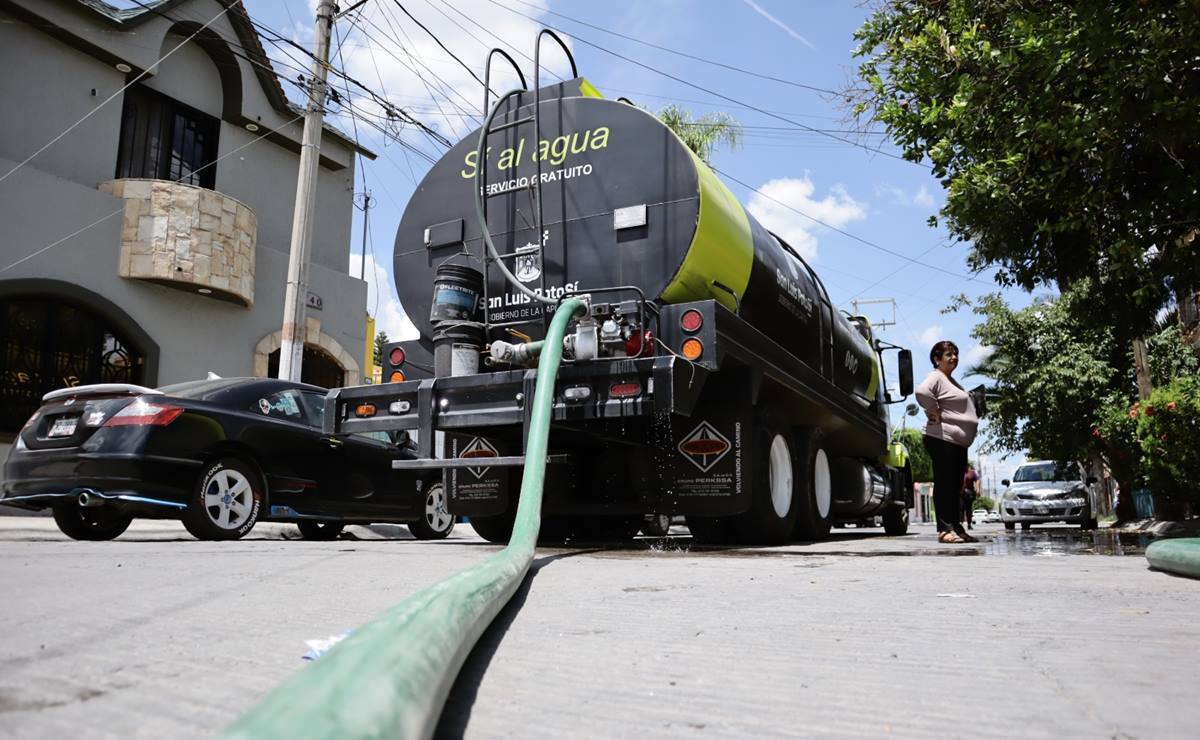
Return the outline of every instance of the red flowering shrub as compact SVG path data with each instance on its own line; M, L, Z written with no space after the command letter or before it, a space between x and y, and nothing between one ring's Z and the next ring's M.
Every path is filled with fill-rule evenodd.
M1153 488L1176 497L1196 497L1200 492L1200 379L1192 377L1180 377L1169 384L1155 389L1141 414L1135 419L1137 439L1142 457L1143 466Z

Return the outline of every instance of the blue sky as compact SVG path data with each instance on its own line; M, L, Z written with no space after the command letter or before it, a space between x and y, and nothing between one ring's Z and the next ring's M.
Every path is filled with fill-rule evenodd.
M966 268L967 247L925 222L943 204L944 192L927 168L872 151L897 152L883 135L858 135L843 96L804 89L798 84L838 92L855 83L854 33L868 14L863 4L773 0L495 0L403 0L403 6L480 76L486 50L502 41L531 78L533 40L541 22L566 32L581 73L609 97L624 96L652 110L673 102L697 112L726 111L747 127L742 149L717 153L712 162L718 170L854 237L828 229L725 177L728 186L758 219L802 250L822 277L836 305L851 310L853 299L896 299L895 325L882 329L884 339L913 348L918 382L926 371L928 347L937 339L950 338L962 348L964 369L988 352L969 336L976 319L970 312L940 313L959 292L974 297L997 290L988 273L971 277ZM362 11L340 21L337 29L342 48L332 62L455 142L470 131L481 104L481 85L391 0L370 0ZM367 272L372 285L369 307L392 339L403 337L408 329L390 277L392 240L410 192L429 166L428 161L360 121L357 134L380 158L362 168L376 204L371 212ZM310 47L314 0L244 0L253 18ZM391 132L412 147L436 158L440 149L409 126ZM797 84L771 81L652 48L648 43ZM863 309L874 320L893 321L892 308L881 304ZM1027 305L1031 296L1014 291L1005 294L1012 305ZM498 70L496 89L507 89L513 80ZM368 117L379 110L362 98L356 104ZM361 217L355 217L354 250L361 242ZM355 125L345 115L334 122L349 132ZM547 44L542 58L555 61L559 55ZM1010 470L1015 458L998 467L998 478ZM562 63L552 62L551 72L566 75ZM350 268L357 275L360 257L355 253ZM601 28L646 42L618 38ZM969 388L981 379L961 377ZM646 65L625 61L597 46Z

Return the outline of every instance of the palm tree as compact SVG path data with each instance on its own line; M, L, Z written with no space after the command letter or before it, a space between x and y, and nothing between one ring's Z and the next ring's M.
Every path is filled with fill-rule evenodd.
M691 112L679 106L672 104L661 109L656 116L673 132L699 157L707 164L714 150L720 145L724 144L735 150L740 146L743 135L742 125L729 114L724 112L707 113L694 118Z

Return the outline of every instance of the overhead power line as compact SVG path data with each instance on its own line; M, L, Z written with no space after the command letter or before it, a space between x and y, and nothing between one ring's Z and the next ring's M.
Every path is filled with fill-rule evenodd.
M19 259L0 269L1 274L67 241L104 222L116 217L124 212L125 207L123 203L121 207L111 212L65 236ZM200 167L172 182L177 183L202 171L217 164L227 158L244 150L250 146L300 120L304 115L299 115L274 129L268 130L240 146L235 148L209 163Z
M837 96L841 94L835 91L756 72L673 49L601 27L555 11L539 7L523 0L512 0L520 4L598 31L639 44L685 58L758 78L820 93Z
M449 55L454 59L483 87L484 81L476 74L474 70L448 48L433 32L417 19L397 0L393 0L394 4L411 20L423 30Z
M846 231L804 212L721 170L710 164L711 169L732 181L799 215L846 237L870 247L901 259L909 263L947 274L960 279L990 285L988 282L970 275L966 275L923 262Z
M2 182L43 152L55 144L110 102L119 96L127 89L147 75L150 70L168 58L229 11L234 6L230 5L218 13L176 46L103 101L96 106L70 126L9 170L0 177L0 182Z
M663 71L653 66L633 59L581 37L577 34L557 28L538 19L504 5L496 0L487 1L510 12L543 25L557 32L572 38L579 42L634 65L726 101L749 109L799 128L821 134L831 139L875 153L902 161L909 162L904 157L887 151L827 133L821 132L814 128L710 89Z

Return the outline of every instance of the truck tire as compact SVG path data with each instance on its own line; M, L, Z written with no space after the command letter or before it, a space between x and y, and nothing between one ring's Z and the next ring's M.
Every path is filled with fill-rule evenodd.
M512 535L513 528L515 523L515 501L511 506L511 510L498 515L484 516L469 516L469 523L480 537L490 542L501 544L507 544Z
M882 518L885 533L890 536L899 536L907 534L909 522L909 509L904 506L892 504L884 511Z
M725 544L731 541L731 529L729 520L722 518L687 515L685 519L694 543L701 544Z
M800 429L794 435L794 461L797 513L794 532L795 539L806 541L816 541L824 539L828 535L832 522L832 484L827 453L824 446L824 434L819 427Z
M790 540L796 525L799 508L796 502L804 490L798 483L793 435L783 425L764 420L760 423L755 435L753 486L749 510L732 518L733 531L738 541L743 544L772 546L786 544Z
M656 537L663 537L669 534L671 522L671 516L667 514L657 513L644 515L640 529L644 535Z

